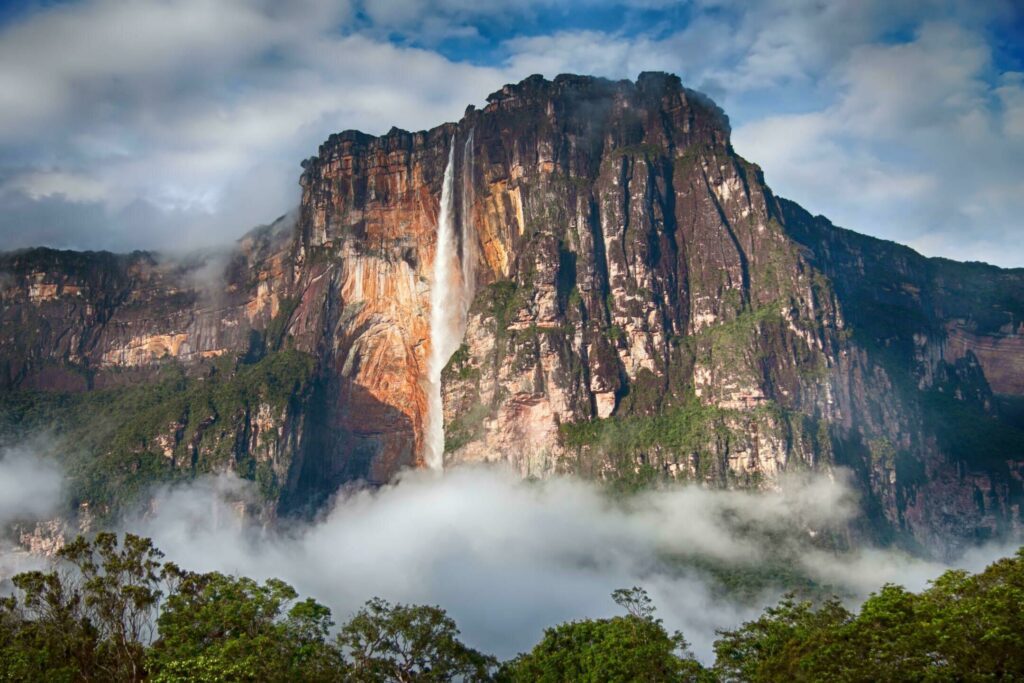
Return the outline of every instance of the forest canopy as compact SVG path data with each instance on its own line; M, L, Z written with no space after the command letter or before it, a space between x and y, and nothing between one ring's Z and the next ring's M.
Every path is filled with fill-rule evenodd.
M228 682L233 681L739 681L1012 680L1024 677L1024 548L977 574L949 570L918 594L891 583L881 587L854 611L835 598L803 601L791 593L756 619L719 633L712 665L701 664L690 652L684 634L667 632L646 592L640 586L618 590L611 596L624 613L610 618L578 620L548 627L535 647L504 663L465 644L454 620L439 606L394 604L375 596L341 625L335 623L330 609L275 578L261 583L245 577L187 571L166 560L149 538L101 533L90 539L80 537L63 548L52 570L23 572L12 579L12 590L0 600L0 680L83 681L87 680Z

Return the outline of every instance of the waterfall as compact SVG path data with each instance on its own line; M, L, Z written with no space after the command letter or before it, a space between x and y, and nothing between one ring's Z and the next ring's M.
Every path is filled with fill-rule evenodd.
M474 200L473 149L474 133L472 129L463 148L460 225L457 235L454 224L454 183L455 139L453 135L443 181L437 232L437 245L435 255L431 293L430 334L431 348L427 371L428 395L428 411L424 453L427 466L434 470L443 470L444 442L444 423L441 375L444 368L460 345L466 329L469 309L475 293L477 254L476 238L471 213Z
M443 470L444 440L444 421L441 391L441 372L461 342L458 318L461 313L461 303L457 306L452 304L461 301L459 282L453 281L453 276L459 272L455 261L457 257L455 241L453 183L455 140L453 135L443 180L438 223L437 242L433 267L433 279L431 291L430 334L431 349L427 369L428 391L428 407L425 452L426 465L433 470Z

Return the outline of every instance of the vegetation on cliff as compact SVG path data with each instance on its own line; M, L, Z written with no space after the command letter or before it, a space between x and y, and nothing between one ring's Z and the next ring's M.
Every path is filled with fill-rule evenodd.
M276 499L279 484L272 462L282 436L277 432L292 415L295 403L308 391L315 362L310 355L294 350L281 350L251 362L222 358L212 363L203 376L193 376L178 364L164 366L151 384L129 385L78 393L17 391L0 393L0 442L12 443L43 431L54 437L48 445L61 458L70 478L71 502L88 502L96 511L112 515L130 505L153 484L231 468L244 478L256 480L268 501ZM258 434L257 416L262 407L274 423L272 434Z
M48 572L30 571L13 577L14 593L0 600L0 680L239 681L625 681L1012 680L1024 675L1024 549L976 574L949 570L919 594L887 584L853 612L836 599L799 600L791 594L756 619L719 633L714 666L705 667L690 654L683 634L666 631L645 591L637 587L615 591L612 597L625 612L622 616L574 621L548 628L535 648L503 663L464 644L454 621L438 606L396 605L374 597L337 629L330 609L274 578L264 582L216 573L193 573L166 561L148 538L101 533L91 540L80 537L60 551L60 564Z
M658 445L680 451L701 449L703 441L712 436L721 426L720 418L726 411L717 407L704 405L691 393L681 405L654 415L628 415L560 425L561 433L566 445L576 447L591 445L599 445L611 453L630 453Z

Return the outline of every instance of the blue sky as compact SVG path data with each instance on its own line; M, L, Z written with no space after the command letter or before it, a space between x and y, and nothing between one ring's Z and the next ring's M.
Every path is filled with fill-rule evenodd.
M763 167L772 189L845 227L909 244L923 253L1024 267L1024 15L1018 2L766 0L754 4L737 0L631 0L624 2L537 0L501 4L469 0L217 0L70 0L62 2L0 3L0 249L42 244L73 248L188 250L230 240L298 203L298 163L332 132L350 127L381 133L394 125L415 130L458 118L468 103L480 104L490 92L532 74L584 73L631 79L645 69L678 72L686 85L711 95L731 116L735 149Z

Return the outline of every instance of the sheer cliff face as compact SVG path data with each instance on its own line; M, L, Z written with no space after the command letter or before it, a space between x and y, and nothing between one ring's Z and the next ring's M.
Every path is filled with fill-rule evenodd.
M1020 528L1024 456L1019 397L1024 395L1024 272L921 258L907 248L843 231L770 193L758 168L732 152L726 117L712 103L666 74L643 74L635 84L564 75L550 82L536 76L492 94L484 108L428 132L393 131L379 138L349 131L331 137L302 168L303 204L292 232L269 227L244 239L227 270L227 286L206 294L196 288L190 268L161 265L149 257L28 253L5 257L2 346L8 387L72 390L115 385L176 360L200 376L217 358L265 358L286 349L313 358L312 369L279 411L248 409L232 436L236 463L247 451L254 414L263 414L262 432L276 434L273 457L274 494L284 508L300 507L357 478L383 483L402 467L422 464L428 405L424 381L431 343L430 298L442 182L452 145L462 264L473 263L462 344L443 373L446 462L508 461L526 477L569 472L639 483L656 479L699 480L715 486L767 486L786 469L850 467L864 492L865 528L877 535L943 547ZM190 465L172 457L173 467L200 467L203 451L193 451ZM165 434L175 454L182 440Z

